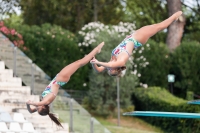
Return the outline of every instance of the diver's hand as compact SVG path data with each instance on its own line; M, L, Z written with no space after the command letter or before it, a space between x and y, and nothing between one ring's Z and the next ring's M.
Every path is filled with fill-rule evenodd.
M30 100L29 99L26 103L27 105L31 105L32 101Z
M27 105L31 105L36 106L35 102L34 102L30 100L29 99L26 103Z
M96 64L100 62L96 59L95 60L95 56L90 62L92 64Z

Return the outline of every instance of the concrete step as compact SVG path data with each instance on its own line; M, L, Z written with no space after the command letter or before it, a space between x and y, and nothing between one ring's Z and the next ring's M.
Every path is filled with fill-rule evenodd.
M0 59L5 60L14 60L14 54L12 53L7 53L7 51L2 52L1 50L0 53L1 51L0 55ZM28 59L30 59L24 55L17 54L15 57L16 61L17 62L22 61L23 62L28 60L29 61Z
M1 103L0 101L0 106L4 107L8 107L6 106L12 107L12 109L21 108L26 108L26 104L24 102L22 103L16 103L18 102L12 103Z
M21 95L23 96L12 95L12 96L4 94L2 95L1 93L0 98L1 96L0 101L0 103L4 103L5 104L9 103L24 104L29 100L37 102L39 102L39 98L40 99L38 95L23 95L25 96Z
M31 93L32 92L27 93L29 92L15 91L1 91L0 89L0 96L4 95L8 96L11 96L16 95L14 96L22 97L24 95L30 95Z
M65 129L57 129L57 128L54 123L52 126L52 122L48 116L41 116L37 113L35 113L31 114L27 111L25 102L28 100L37 101L39 101L39 96L29 95L30 93L30 87L24 87L18 86L20 82L22 82L30 86L32 85L32 76L31 71L32 63L31 59L27 57L24 53L17 48L16 51L14 49L14 47L13 43L8 40L4 35L0 34L0 60L4 60L5 64L0 62L0 102L0 106L6 107L6 110L10 111L10 112L22 109L26 112L23 112L23 113L26 119L32 121L36 130L38 131L42 133L68 133L68 124L62 123ZM35 91L37 94L41 94L42 92L50 82L47 75L45 74L43 70L37 66L35 66L35 71L34 75L35 79L34 83ZM7 70L6 69L7 73L5 71L1 73L1 70L5 70L5 66L11 69L13 69L14 63L14 58L16 57L16 70L17 77L21 77L21 81L20 78L13 78L13 71ZM15 52L16 52L16 56L14 54L14 50Z
M4 70L5 68L5 63L2 61L0 61L0 70Z
M13 47L15 46L10 43L12 42L10 42L5 39L0 38L0 48L8 48Z
M31 88L28 86L23 86L21 87L0 87L0 95L11 95L9 96L16 95L20 96L27 95L31 95Z
M19 76L22 77L23 81L24 84L29 85L30 84L31 86L32 82L34 82L35 90L43 91L50 82L40 80L42 81L40 82L35 81L35 83L32 79L31 81L32 78L29 76ZM46 83L41 83L43 82L48 82Z
M37 82L43 84L47 84L51 82L51 81L40 76L42 75L38 74L35 73L34 76L35 82ZM32 74L30 73L25 73L25 70L24 72L23 70L24 73L19 73L19 71L17 71L17 76L22 78L23 81L27 79L29 77L30 78L31 77L32 79Z
M37 113L33 113L31 114L25 109L20 109L16 112L19 112L23 114L26 119L27 120L32 123L33 123L34 127L39 131L43 132L46 131L47 133L47 129L51 129L50 133L52 131L54 132L52 133L59 132L57 133L62 132L68 133L68 131L69 127L67 123L60 123L63 125L64 129L60 128L58 130L58 127L53 123L52 122L49 117L50 116L41 116ZM41 121L38 121L39 120Z
M13 69L14 63L14 59L12 58L8 58L4 59L6 58L1 58L1 54L0 56L0 59L4 61L6 66L11 69ZM29 65L31 62L32 61L27 59L25 60L16 61L16 66L17 68L19 64L20 65L23 64L21 65L25 64L25 67L27 63Z
M21 78L16 77L10 78L3 77L5 78L0 77L0 82L4 82L17 83L22 83L22 82Z
M12 78L13 76L13 70L9 69L3 69L5 70L0 70L0 78L7 78L5 77L9 78Z
M31 71L31 66L30 62L26 61L27 62L20 62L22 61L16 63L16 70L17 74L26 75L24 74L28 75L26 74L30 75L32 74ZM44 80L49 80L46 78L50 78L41 70L42 69L36 66L34 66L35 68L34 72L35 78L43 79ZM13 60L5 60L5 63L8 68L13 69Z
M31 70L31 64L32 66L31 61L27 60L26 60L22 62L20 61L21 62L16 62L16 68L22 68L22 67L26 68L30 68ZM7 64L12 65L13 65L13 61L14 63L13 59L8 59L5 61L7 66ZM12 68L11 67L11 69L12 69Z
M32 70L31 65L29 61L25 62L17 62L16 65L16 73L19 75L23 75L27 74L31 75L32 74ZM45 73L42 73L44 72L39 69L41 68L35 67L34 74L36 78L40 78L45 79L46 75ZM7 67L11 69L13 69L13 60L9 60L5 61Z
M21 113L22 113L24 117L27 121L32 123L34 127L37 131L41 131L42 130L43 132L49 130L47 129L51 129L51 131L58 132L59 132L63 131L68 132L68 128L69 128L67 123L60 123L63 125L64 129L59 128L58 130L58 128L53 122L52 124L51 118L50 120L49 116L41 116L37 113L31 113L33 114L29 113L26 109L19 109L15 111ZM11 115L12 117L12 113L10 113Z
M7 38L0 38L0 46L5 47L14 47L14 44L10 42Z
M1 39L0 37L0 50L4 51L5 50L14 50L14 48L18 51L20 51L19 48L15 47L13 43L8 41L4 39Z
M18 82L11 82L13 83L8 82L4 82L0 81L0 87L21 87L22 85L22 83Z

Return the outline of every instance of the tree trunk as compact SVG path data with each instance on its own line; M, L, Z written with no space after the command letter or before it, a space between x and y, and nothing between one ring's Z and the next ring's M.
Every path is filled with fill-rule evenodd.
M94 22L97 22L98 20L98 11L97 0L94 0Z
M179 47L182 38L184 29L185 21L185 17L182 15L177 22L171 24L168 29L168 33L166 42L168 46L171 51L175 49L178 45ZM180 0L167 0L168 12L170 17L173 13L174 13L178 11L182 10L182 5Z

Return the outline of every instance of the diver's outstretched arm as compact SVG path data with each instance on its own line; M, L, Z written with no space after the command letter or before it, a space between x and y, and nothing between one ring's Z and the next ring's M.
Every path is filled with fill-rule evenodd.
M27 103L28 105L32 105L37 107L38 106L48 105L52 102L46 99L41 100L43 101L38 102L34 102L29 100Z

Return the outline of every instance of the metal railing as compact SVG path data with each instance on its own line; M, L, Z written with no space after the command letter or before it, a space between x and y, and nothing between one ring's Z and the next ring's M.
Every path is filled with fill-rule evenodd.
M54 101L52 107L53 105L53 112L58 113L61 121L70 123L69 124L69 131L74 133L78 132L85 133L110 133L110 131L109 131L104 127L94 118L89 114L87 110L86 110L78 103L72 98L64 96L58 95L56 99Z

